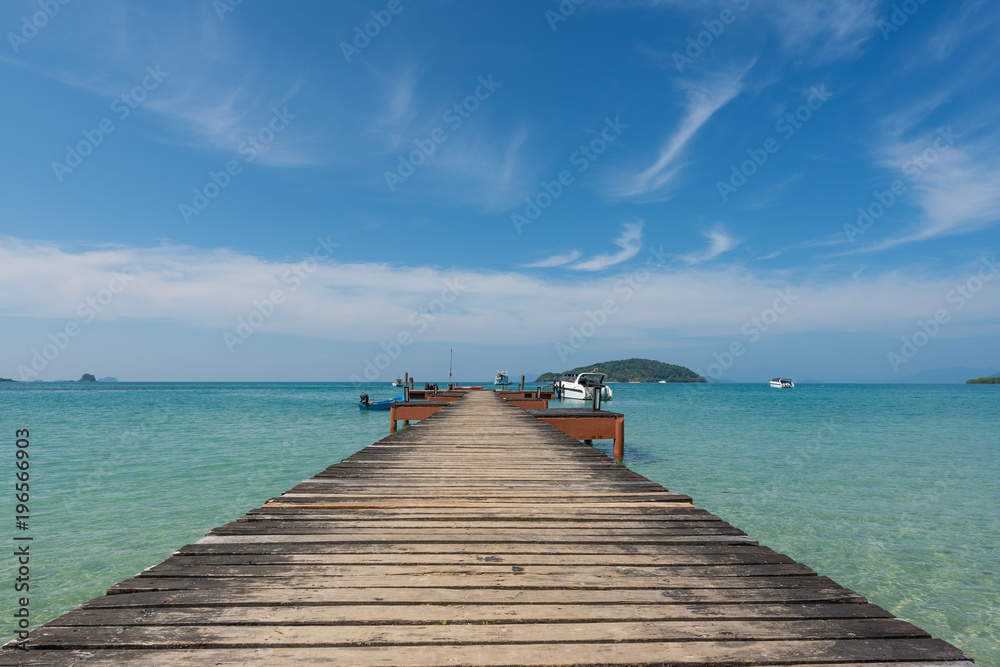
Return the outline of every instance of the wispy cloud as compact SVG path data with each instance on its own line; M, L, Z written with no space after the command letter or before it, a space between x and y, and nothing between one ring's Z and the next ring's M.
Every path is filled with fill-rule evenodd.
M744 88L744 77L754 63L736 71L732 71L696 82L685 82L680 85L686 95L685 114L671 136L662 144L657 159L650 165L637 173L628 174L621 178L616 190L612 194L620 197L653 196L663 196L669 192L671 184L679 174L684 165L682 161L686 147L693 138L715 113L738 95Z
M523 154L527 140L531 135L530 129L523 126L504 132L488 126L468 126L478 119L472 119L453 134L428 164L427 177L431 182L427 187L433 190L436 196L479 206L489 210L505 210L521 204L524 197L528 196L537 168L525 168Z
M874 36L878 35L876 23L883 4L878 0L812 0L805 2L798 0L766 0L757 6L772 19L779 30L786 49L794 53L806 64L816 66L843 59L854 59L862 55L866 43Z
M568 267L575 270L590 271L600 271L625 261L637 255L642 246L642 234L644 221L636 220L635 222L625 223L621 234L612 242L621 249L618 253L602 254Z
M384 101L384 111L380 114L372 117L369 122L369 131L377 137L390 152L398 149L403 142L404 133L417 116L418 106L415 94L417 79L413 66L406 67L399 76L391 77L380 72L370 65L365 64L375 77L385 82Z
M15 63L36 74L112 102L141 84L150 70L163 74L162 81L135 107L133 113L158 117L160 127L155 136L155 140L232 155L243 141L266 126L275 108L289 103L303 88L305 77L301 75L271 77L268 64L253 60L259 56L242 45L230 22L220 21L209 5L191 8L178 7L152 21L120 19L129 12L125 2L113 11L106 7L80 10L78 32L92 37L86 45L72 41L58 46L68 51L58 66ZM297 141L304 131L293 125L280 139L256 154L255 163L276 166L299 166L323 162L323 158L310 141ZM291 104L289 113L298 114Z
M892 205L897 206L916 206L919 211L901 232L872 226L871 237L877 241L861 245L845 254L878 252L906 244L977 231L1000 224L1000 164L995 157L1000 151L1000 135L987 129L983 132L970 114L966 118L969 126L960 128L948 125L927 130L926 116L932 112L941 113L941 106L948 96L939 94L916 106L920 113L904 113L893 116L894 122L886 126L886 133L878 150L878 164L894 171L905 190Z
M582 254L579 250L574 249L566 253L556 254L544 259L532 263L520 265L524 268L551 268L561 266L577 260Z
M721 255L737 247L740 243L720 227L716 227L702 234L709 240L709 245L704 251L681 256L681 259L690 265L696 265L716 259Z
M995 29L997 14L995 7L991 9L987 0L966 0L965 2L948 7L952 16L939 18L937 27L926 41L926 53L932 60L941 61L948 60L957 49L964 44L968 44L971 38L979 38L983 32L992 33Z

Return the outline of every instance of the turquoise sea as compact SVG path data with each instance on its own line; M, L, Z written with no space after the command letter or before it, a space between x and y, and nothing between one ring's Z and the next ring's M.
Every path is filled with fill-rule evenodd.
M676 491L693 495L696 505L714 512L770 547L794 557L974 656L979 665L1000 667L1000 385L802 385L790 391L759 385L700 385L616 384L610 409L626 414L626 466ZM388 413L359 412L354 404L361 389L378 399L399 395L393 387L348 384L2 384L0 392L0 474L6 477L8 518L0 539L31 536L30 610L34 627L103 592L106 587L166 558L173 551L388 433ZM26 531L15 528L16 429L30 430L30 517ZM16 558L1 558L0 632L5 640L14 636ZM594 444L609 453L611 441Z

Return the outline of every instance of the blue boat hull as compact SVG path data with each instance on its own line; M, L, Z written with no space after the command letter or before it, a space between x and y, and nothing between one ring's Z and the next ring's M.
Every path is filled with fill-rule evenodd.
M392 404L404 401L401 395L400 397L366 404L361 402L357 403L360 410L389 410Z

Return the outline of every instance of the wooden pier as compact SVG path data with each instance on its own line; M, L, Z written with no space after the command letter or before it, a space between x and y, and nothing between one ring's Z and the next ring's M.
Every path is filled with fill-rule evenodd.
M0 664L273 665L729 665L970 667L968 656L788 557L770 550L714 515L694 507L687 496L671 492L488 391L470 392L416 424L380 440L145 571L30 633L26 651L9 647L0 654Z

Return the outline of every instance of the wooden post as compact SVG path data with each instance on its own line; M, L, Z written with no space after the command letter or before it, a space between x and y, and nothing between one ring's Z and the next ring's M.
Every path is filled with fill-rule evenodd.
M414 380L411 376L409 379L409 387L410 391L412 391L414 387Z
M524 390L525 380L525 376L523 375L522 374L519 390L523 392Z
M621 415L615 418L615 433L613 449L613 458L620 463L624 457L624 415Z
M601 396L601 386L597 386L592 388L592 408L595 412L600 410Z
M407 402L409 401L409 378L408 373L404 373L404 386L403 384L404 392L404 401Z

